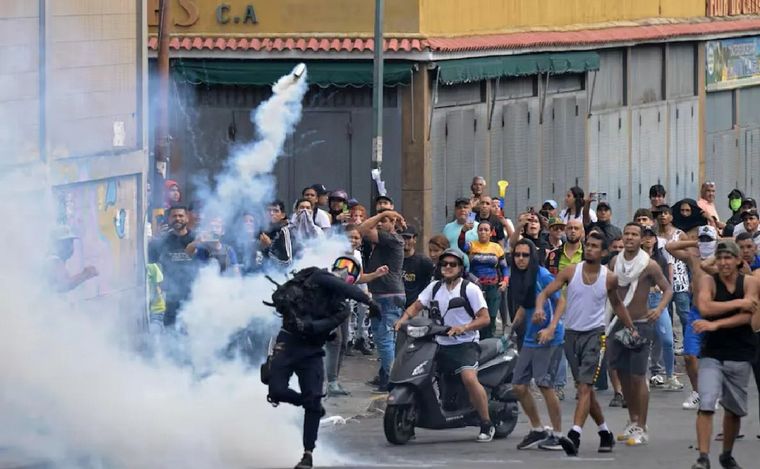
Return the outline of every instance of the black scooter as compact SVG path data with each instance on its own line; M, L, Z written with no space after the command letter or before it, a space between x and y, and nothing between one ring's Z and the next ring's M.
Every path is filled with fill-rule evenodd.
M469 400L468 394L459 376L439 373L436 364L436 356L439 346L435 340L436 336L447 334L450 328L422 316L413 317L405 326L407 338L398 352L390 374L390 389L384 420L384 432L388 442L399 445L406 444L413 436L415 427L431 429L446 429L480 425L479 417ZM480 341L481 352L479 360L478 377L489 397L489 414L496 428L495 438L506 438L515 428L518 416L518 401L511 386L512 376L518 354L516 344L505 338L492 338Z

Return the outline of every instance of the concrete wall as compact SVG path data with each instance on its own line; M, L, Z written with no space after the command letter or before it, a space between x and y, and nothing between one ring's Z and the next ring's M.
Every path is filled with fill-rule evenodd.
M414 35L453 36L539 27L560 27L569 25L637 20L648 18L685 18L705 15L705 0L423 0L385 0L385 33L393 36ZM323 34L372 37L374 12L374 0L259 0L255 2L248 0L174 0L173 6L174 34L242 34L251 36ZM158 25L158 0L149 0L149 21L152 27ZM256 23L250 15L249 6L253 7ZM218 10L222 4L230 7L222 11ZM218 12L225 23L219 23Z
M428 35L460 35L470 33L498 32L513 29L542 27L559 27L568 25L637 20L646 18L667 17L679 18L705 16L705 4L703 0L503 0L420 0L420 31Z
M144 45L147 36L145 0L3 0L0 4L0 146L0 167L8 173L46 178L58 203L55 222L69 225L80 239L68 267L73 271L91 263L101 274L69 294L73 299L99 302L108 311L140 320L144 306L143 225L145 180L148 164L145 117L147 64Z

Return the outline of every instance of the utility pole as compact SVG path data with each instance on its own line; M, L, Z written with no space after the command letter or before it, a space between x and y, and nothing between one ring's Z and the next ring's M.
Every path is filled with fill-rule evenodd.
M373 129L372 152L372 169L380 172L382 168L383 154L383 105L384 83L384 48L383 31L384 21L383 17L384 13L384 0L375 0L374 50L374 69L373 92ZM371 180L371 199L372 209L374 209L375 198L379 195L376 182Z
M166 177L167 166L170 155L169 112L170 48L170 31L172 22L171 9L172 0L159 0L158 52L157 57L157 73L156 120L154 149L156 176L160 174L162 179ZM152 192L160 197L163 190L163 183L159 188L155 184L159 178L155 178Z

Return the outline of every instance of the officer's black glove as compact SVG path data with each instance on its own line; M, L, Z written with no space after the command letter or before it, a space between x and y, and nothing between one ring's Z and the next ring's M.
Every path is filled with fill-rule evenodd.
M369 318L373 318L378 319L381 317L381 310L379 304L373 300L369 302L369 315L368 313Z

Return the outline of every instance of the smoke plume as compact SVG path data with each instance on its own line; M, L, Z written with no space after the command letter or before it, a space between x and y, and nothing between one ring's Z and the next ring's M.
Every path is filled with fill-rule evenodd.
M181 360L158 353L150 357L135 352L133 340L121 314L140 316L143 311L120 311L116 301L106 306L71 301L68 296L52 293L45 280L49 240L49 220L54 220L50 197L14 191L17 179L5 178L0 186L5 194L0 199L0 214L4 222L5 258L0 270L0 315L4 320L0 332L0 375L3 381L0 403L0 446L61 467L168 468L268 467L293 464L301 452L301 410L284 405L274 410L266 401L266 389L242 360L226 360L221 353L232 333L256 319L263 332L277 327L275 316L261 302L273 289L262 277L222 278L213 267L204 268L193 286L192 297L181 314L188 334L180 343L186 352ZM269 200L274 186L270 174L287 136L298 122L307 80L288 75L273 86L274 95L254 113L259 139L235 153L206 202L207 210L230 220L241 206L260 206ZM325 266L347 247L340 240L320 245L318 253L307 249L308 264Z

